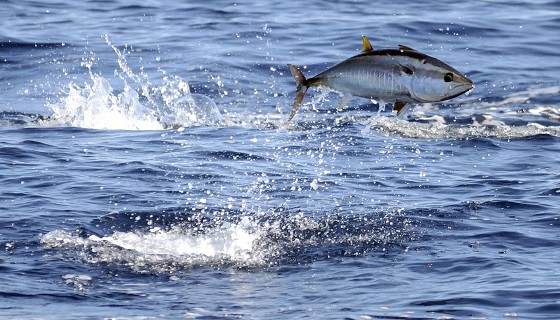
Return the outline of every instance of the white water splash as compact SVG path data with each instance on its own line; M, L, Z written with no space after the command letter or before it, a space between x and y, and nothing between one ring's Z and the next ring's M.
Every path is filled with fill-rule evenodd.
M41 237L41 243L45 248L54 249L53 253L92 264L112 264L126 267L141 273L166 273L199 266L208 266L246 268L267 268L288 261L300 262L321 259L332 254L333 250L344 255L358 255L377 250L385 251L387 247L407 241L410 237L411 220L403 218L402 210L398 209L374 213L370 216L332 215L321 218L301 215L273 214L260 214L243 216L233 221L216 221L210 224L176 224L164 229L159 227L145 228L113 232L105 236L87 235L81 233L62 230L54 230Z
M128 250L133 250L141 254L155 256L161 255L180 256L190 256L205 257L209 259L225 259L233 261L247 261L252 259L251 254L253 243L257 236L251 229L249 222L246 220L236 224L231 224L225 223L220 227L201 235L185 235L177 230L167 231L156 228L144 233L134 232L116 232L111 235L100 238L96 236L90 236L89 240L96 242L103 242L121 247Z
M51 117L39 123L43 126L68 126L97 129L142 130L160 130L172 127L184 127L213 124L221 119L221 114L215 103L207 96L191 93L188 83L180 77L164 75L161 84L155 85L148 81L144 73L135 74L127 64L126 55L127 48L120 50L105 37L107 44L115 51L120 70L118 77L124 88L119 92L112 87L109 79L92 71L93 61L85 61L81 64L88 69L90 81L81 86L74 83L70 84L60 101L48 105L52 112Z
M77 250L84 250L81 256L87 263L113 263L124 264L138 271L159 272L165 272L177 265L183 266L235 264L241 266L255 265L260 266L265 264L264 254L255 247L254 243L260 236L259 230L255 228L255 222L248 218L243 218L236 223L224 223L220 226L206 230L200 234L190 234L178 227L174 227L170 230L163 230L159 228L143 231L115 232L107 236L101 237L93 235L85 238L68 231L56 230L45 234L41 239L41 243L48 248L83 248ZM90 250L94 254L87 254Z
M50 105L53 115L47 120L43 121L42 125L59 126L68 126L97 129L149 130L160 130L164 128L153 110L147 108L139 102L139 94L127 85L122 93L116 94L106 78L91 73L91 84L86 84L83 88L71 83L67 95L59 103Z

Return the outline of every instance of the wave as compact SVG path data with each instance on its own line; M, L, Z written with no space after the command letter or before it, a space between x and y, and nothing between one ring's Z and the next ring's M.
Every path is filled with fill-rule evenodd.
M22 41L15 39L9 39L2 42L0 37L0 53L4 52L8 52L13 53L14 50L18 50L41 49L50 49L63 47L67 45L66 43L62 43L60 42L56 43L44 42L28 42Z
M106 235L97 235L92 232L56 230L45 234L41 239L42 246L55 250L67 259L77 259L89 264L109 264L128 268L141 273L164 273L201 266L248 268L264 268L284 264L307 262L339 256L354 256L376 251L386 253L389 248L401 245L411 239L410 220L404 217L401 211L394 212L382 212L368 216L360 216L336 215L322 218L277 212L272 214L242 215L233 217L228 214L216 219L206 218L200 215L164 217L158 214L115 214L123 217L110 217L113 230L115 221L134 221L139 225L130 226L130 230L113 231ZM175 221L162 224L160 220Z
M383 117L378 117L364 121L365 128L361 132L368 133L373 129L377 132L386 135L397 135L408 138L419 139L441 139L456 138L461 139L481 137L491 138L510 139L523 138L541 135L547 135L560 137L560 126L546 126L535 123L528 123L527 125L519 126L509 125L501 121L491 119L491 117L485 118L484 122L479 122L474 118L472 125L460 125L446 124L439 121L424 123L403 121L395 118Z

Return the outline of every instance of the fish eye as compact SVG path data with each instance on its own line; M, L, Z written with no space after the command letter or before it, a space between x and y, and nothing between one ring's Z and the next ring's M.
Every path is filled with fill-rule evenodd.
M445 82L449 82L453 81L454 77L455 76L451 73L447 73L446 75L445 73L444 80Z

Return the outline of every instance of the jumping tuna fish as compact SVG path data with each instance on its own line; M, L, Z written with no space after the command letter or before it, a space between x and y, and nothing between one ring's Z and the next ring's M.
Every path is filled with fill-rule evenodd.
M339 63L314 77L307 79L299 69L293 65L288 64L290 70L296 81L297 91L292 110L288 122L294 117L303 99L308 88L312 86L323 86L342 93L343 97L338 107L340 111L353 96L382 100L394 101L393 110L397 112L398 116L404 113L409 103L422 103L442 101L456 97L468 91L474 87L473 82L454 68L435 58L419 52L407 46L399 45L398 49L386 49L374 50L367 38L363 35L363 52Z

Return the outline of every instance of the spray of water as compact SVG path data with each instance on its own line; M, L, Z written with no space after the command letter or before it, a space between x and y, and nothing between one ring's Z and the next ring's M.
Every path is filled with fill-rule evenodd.
M202 125L210 125L220 121L221 117L220 111L212 99L204 95L191 93L189 85L185 80L178 76L163 75L162 83L157 85L150 82L147 76L143 71L137 74L127 64L127 47L121 50L111 43L108 36L104 36L106 41L116 54L120 72L116 72L122 86L122 90L118 91L112 87L108 78L92 71L93 60L84 59L82 66L88 69L89 81L83 85L73 83L69 84L62 98L56 102L48 105L52 112L51 117L42 121L41 126L71 126L98 129L148 130L159 130L171 127L184 127Z

